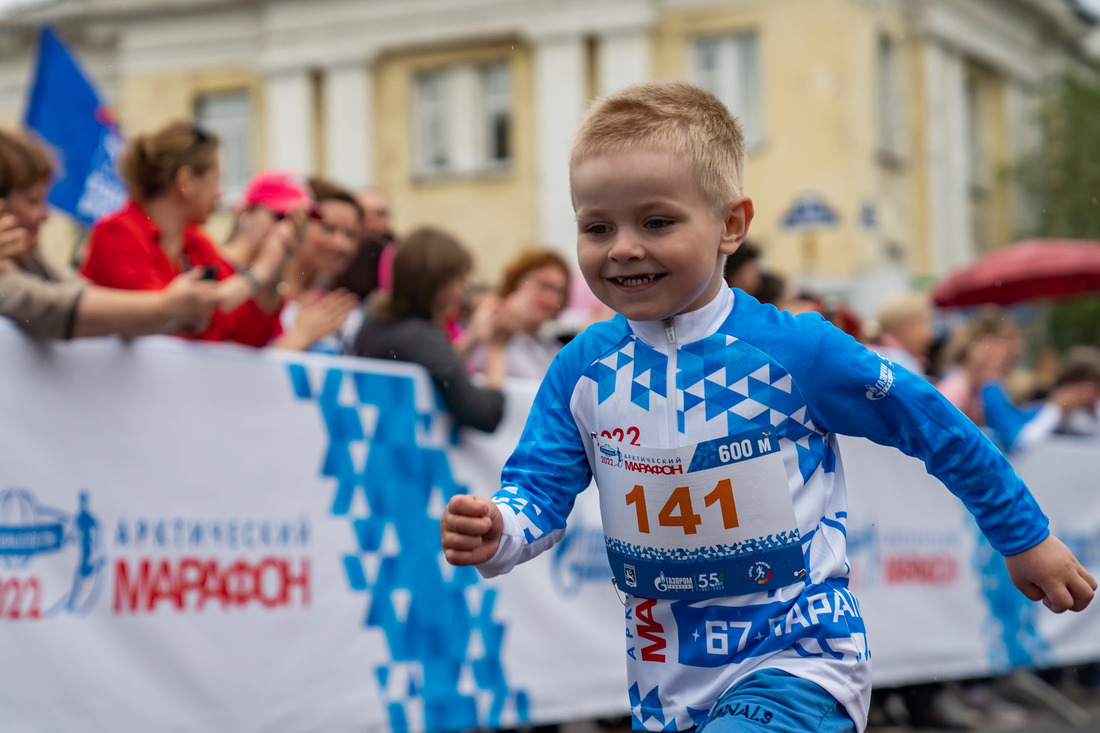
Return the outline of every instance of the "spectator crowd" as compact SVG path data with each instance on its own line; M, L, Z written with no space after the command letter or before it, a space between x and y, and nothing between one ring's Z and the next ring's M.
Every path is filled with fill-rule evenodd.
M495 288L473 281L475 258L454 233L426 226L398 235L391 231L387 195L376 187L355 192L335 181L282 170L265 170L252 177L232 211L234 219L227 241L215 243L202 227L221 204L219 139L191 122L181 120L131 138L119 165L130 197L124 208L94 223L82 248L77 272L47 257L39 246L39 231L49 215L47 199L57 165L45 147L25 133L0 130L0 313L37 339L62 339L113 334L129 337L160 333L194 340L235 342L249 347L305 350L411 362L426 367L458 424L492 432L502 419L506 379L540 379L563 344L591 322L609 315L585 290L569 262L553 247L536 246L514 253ZM819 315L898 365L932 381L960 411L984 427L1005 452L1023 451L1054 433L1097 434L1100 430L1100 344L1081 344L1063 354L1045 353L1033 369L1024 370L1024 334L1010 311L989 306L949 323L922 292L901 292L883 301L874 320L863 320L844 303L797 286L764 266L762 249L746 241L727 261L728 286L780 309ZM920 689L909 696L908 722L959 727L984 724L994 711L986 684Z

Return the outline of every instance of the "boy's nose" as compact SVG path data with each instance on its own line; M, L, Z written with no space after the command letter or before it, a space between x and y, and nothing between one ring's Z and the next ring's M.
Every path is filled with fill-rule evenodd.
M629 232L620 231L616 235L609 251L608 255L611 260L623 261L643 258L645 253L639 240Z

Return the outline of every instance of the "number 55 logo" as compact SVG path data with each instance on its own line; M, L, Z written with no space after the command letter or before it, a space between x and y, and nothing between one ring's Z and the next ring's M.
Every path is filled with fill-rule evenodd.
M721 590L724 585L724 575L717 572L701 573L696 577L696 584L699 590Z

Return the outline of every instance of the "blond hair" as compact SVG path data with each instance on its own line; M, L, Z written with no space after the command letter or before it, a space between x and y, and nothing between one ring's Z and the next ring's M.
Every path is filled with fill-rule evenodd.
M883 303L877 315L877 322L882 332L895 335L909 323L917 319L926 317L932 313L932 304L928 295L924 293L910 292L901 292L890 296Z
M717 213L724 218L730 202L743 193L744 137L740 123L714 94L700 87L681 81L653 81L630 86L596 100L577 131L570 154L570 170L590 158L640 148L655 148L686 159L692 168L696 182Z

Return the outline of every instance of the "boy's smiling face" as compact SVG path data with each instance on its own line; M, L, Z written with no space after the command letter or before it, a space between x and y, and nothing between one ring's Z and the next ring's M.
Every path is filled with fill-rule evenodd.
M696 181L688 160L660 149L643 147L591 157L578 163L571 172L573 202L578 224L578 263L591 291L607 306L633 320L657 320L698 309L710 301L725 284L722 269L725 256L735 251L744 237L752 217L752 202L745 196L731 201L726 219L720 217Z

